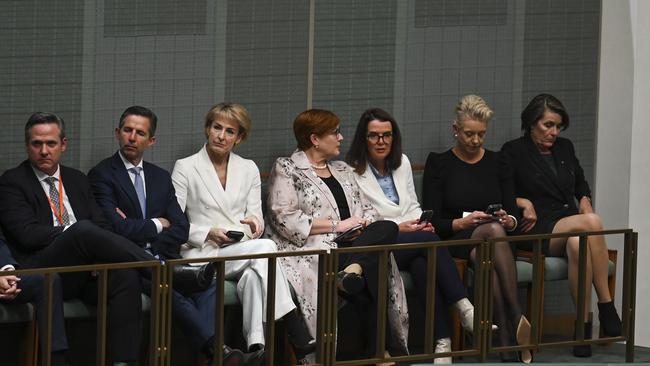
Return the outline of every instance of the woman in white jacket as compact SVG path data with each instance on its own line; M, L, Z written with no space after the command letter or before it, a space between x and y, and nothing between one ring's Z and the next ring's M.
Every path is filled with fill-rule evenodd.
M264 223L261 206L261 187L259 171L254 161L242 158L231 151L235 146L244 141L250 132L251 120L245 108L239 104L222 103L213 107L205 117L206 144L195 154L177 161L172 174L172 178L179 204L186 214L190 223L188 242L182 246L181 253L184 258L196 258L277 252L276 244L268 239L259 239L264 229ZM243 331L250 351L263 349L265 343L263 322L266 312L267 274L268 259L250 259L225 262L226 278L237 280L237 291L243 307ZM289 335L298 355L314 352L315 344L292 300L289 286L279 261L277 267L275 313L276 320L283 317L287 324ZM244 233L242 238L237 238L233 231Z
M346 160L356 172L355 178L364 195L384 219L393 221L399 225L398 243L427 242L440 240L429 222L418 222L422 212L415 191L410 161L402 152L400 131L394 118L387 111L377 108L365 110L360 119ZM467 298L467 292L460 279L453 260L447 247L441 247L437 249L436 274L436 283L434 335L436 339L435 353L451 351L450 328L446 307L452 304L459 309L463 327L471 331L473 326L473 314L474 308ZM427 278L427 249L408 249L393 252L399 268L410 273L416 288L418 300L424 308L426 304ZM451 358L435 358L434 363L451 363Z

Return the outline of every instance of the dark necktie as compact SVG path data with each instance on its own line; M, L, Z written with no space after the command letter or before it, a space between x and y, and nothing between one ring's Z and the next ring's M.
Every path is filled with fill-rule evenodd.
M135 190L137 194L143 217L146 218L146 198L145 194L143 181L141 176L141 172L142 168L140 167L133 167L128 170L135 175L134 184Z
M54 177L47 177L45 180L49 187L49 193L50 199L55 209L63 208L62 212L60 212L60 216L61 222L58 223L62 226L66 226L70 225L70 221L68 212L64 205L61 205L61 198L55 184L58 180ZM55 216L59 217L56 211Z

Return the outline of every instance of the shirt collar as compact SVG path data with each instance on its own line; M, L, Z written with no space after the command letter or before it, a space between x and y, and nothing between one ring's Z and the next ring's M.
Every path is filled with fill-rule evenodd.
M118 150L118 154L120 157L127 171L132 168L135 167L140 167L142 171L143 169L143 160L139 160L141 161L137 164L139 165L134 165L123 156L122 152Z
M39 182L43 182L42 181L51 176L36 168L32 165L30 165L36 176ZM60 180L60 163L57 167L57 169L53 175L50 175L53 177L57 179L58 180Z
M376 178L385 178L391 175L391 171L388 169L386 169L386 174L383 176L380 174L378 170L374 167L372 163L368 162L368 164L373 174Z

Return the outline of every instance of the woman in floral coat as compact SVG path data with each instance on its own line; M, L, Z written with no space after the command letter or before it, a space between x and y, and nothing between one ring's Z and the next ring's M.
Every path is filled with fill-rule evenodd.
M326 249L341 247L362 246L394 243L398 232L398 226L392 222L379 220L378 214L361 193L350 168L343 162L329 160L339 155L342 138L339 128L339 118L330 111L312 109L299 114L294 121L294 132L299 147L289 158L279 158L274 165L269 182L268 212L266 233L278 246L280 251L292 251ZM338 281L339 293L345 297L366 295L371 299L369 308L364 309L367 319L365 333L372 337L376 334L377 268L377 254L340 254ZM318 256L281 257L287 278L296 291L299 305L311 332L315 336L317 312ZM403 284L391 253L388 283L388 306L389 340L388 349L395 354L407 354L408 315ZM333 242L337 235L359 225L363 227L348 240ZM368 340L368 352L365 356L374 354L375 339ZM339 328L347 326L339 323Z

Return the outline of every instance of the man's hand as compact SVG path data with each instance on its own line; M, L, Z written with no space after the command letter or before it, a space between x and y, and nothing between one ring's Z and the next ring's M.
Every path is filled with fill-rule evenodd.
M167 219L163 217L158 217L157 219L161 224L163 228L163 230L168 229L170 228L171 224L171 222Z
M252 238L255 239L259 238L262 234L261 225L258 223L256 218L252 216L250 216L240 220L241 225L242 224L250 225L249 226L252 233Z
M11 300L15 298L22 290L18 288L17 284L20 280L20 278L16 276L11 275L5 276L0 277L0 299L7 300Z

